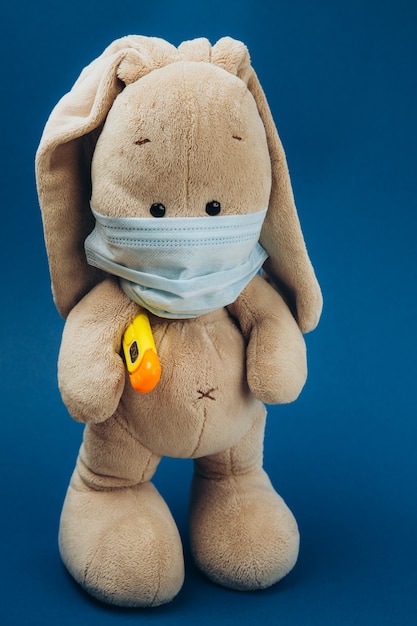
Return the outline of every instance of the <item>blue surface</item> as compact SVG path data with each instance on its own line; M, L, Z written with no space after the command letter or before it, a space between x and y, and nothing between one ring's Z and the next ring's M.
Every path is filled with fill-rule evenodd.
M198 624L363 625L409 625L417 623L417 528L416 293L417 265L416 226L417 5L411 0L288 1L154 1L146 4L125 0L116 3L74 0L66 4L42 1L35 3L8 3L2 10L0 46L4 65L1 83L2 243L0 247L3 293L0 310L1 334L1 501L0 530L2 541L1 623L5 626L61 624ZM62 323L53 307L33 175L33 156L46 118L58 98L71 87L81 68L117 37L130 33L161 36L176 44L199 35L214 41L227 33L246 42L272 108L287 154L304 234L324 292L325 309L320 328L308 337L310 378L301 398L294 405L270 409L265 446L265 464L276 486L296 513L302 536L300 559L294 571L281 584L261 593L237 593L213 585L195 570L186 547L187 575L182 594L169 606L151 610L120 610L98 604L79 590L62 567L55 542L61 505L81 437L82 427L72 422L62 404L56 387L56 362ZM172 509L186 543L186 512L191 463L165 459L157 473L157 483Z

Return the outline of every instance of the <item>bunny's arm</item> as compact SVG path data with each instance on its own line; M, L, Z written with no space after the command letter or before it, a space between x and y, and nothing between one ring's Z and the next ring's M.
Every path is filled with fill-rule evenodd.
M236 319L247 342L246 363L248 384L255 397L268 404L278 404L291 402L297 398L305 383L307 375L306 350L303 336L286 303L277 291L261 277L257 275L249 284L234 303L227 307L231 315Z
M101 283L83 298L72 310L68 316L63 333L58 363L58 382L63 400L73 418L78 421L99 423L110 417L116 410L125 385L125 366L120 354L122 334L137 313L139 308L128 299L114 280L108 279Z

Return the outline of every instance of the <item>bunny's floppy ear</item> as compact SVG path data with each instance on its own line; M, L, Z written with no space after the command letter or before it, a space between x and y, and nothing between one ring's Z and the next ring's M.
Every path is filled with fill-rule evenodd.
M212 50L211 61L243 79L254 98L265 129L271 161L272 175L272 185L267 214L261 235L260 241L270 256L264 267L274 285L287 296L292 306L301 330L307 332L314 329L319 320L322 308L322 295L308 255L297 214L285 155L267 101L255 72L251 66L248 52L245 44L227 37L219 40Z
M90 169L92 156L98 134L115 99L127 83L133 82L153 69L173 61L177 54L176 48L161 39L135 36L130 36L115 41L95 60L85 68L69 93L62 98L53 110L45 127L36 156L36 176L55 303L62 316L66 317L74 305L96 284L103 278L102 273L87 264L84 252L84 240L91 231L94 224L89 205L91 192Z
M269 254L265 269L274 284L287 292L299 325L302 332L308 332L314 329L318 323L322 309L322 294L307 252L296 209L285 155L267 101L254 71L248 81L248 87L254 97L265 128L271 161L272 175L272 186L268 209L261 235L260 242Z

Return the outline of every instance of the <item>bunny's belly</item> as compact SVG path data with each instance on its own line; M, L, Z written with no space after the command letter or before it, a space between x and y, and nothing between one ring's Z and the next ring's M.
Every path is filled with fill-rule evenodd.
M245 364L245 340L224 308L223 309L195 319L178 321L167 321L152 317L151 321L162 367L161 380L155 389L147 394L138 394L127 384L118 412L133 436L154 453L161 456L190 457L194 458L222 451L237 443L261 413L265 410L262 404L252 396L246 381Z

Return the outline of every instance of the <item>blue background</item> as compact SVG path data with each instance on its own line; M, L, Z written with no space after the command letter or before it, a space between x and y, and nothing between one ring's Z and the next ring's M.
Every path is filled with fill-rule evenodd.
M417 568L416 286L417 4L412 0L284 0L271 3L261 0L155 0L145 3L123 0L114 3L89 0L16 2L3 5L0 30L2 69L1 90L1 265L2 295L0 311L1 353L1 505L0 524L2 573L0 589L0 621L6 626L61 624L206 624L354 625L417 624ZM53 307L34 182L33 159L42 128L54 104L71 87L80 70L115 38L130 33L160 36L174 44L201 35L214 42L226 33L247 43L287 152L298 208L309 250L325 294L325 311L319 328L308 337L310 376L301 398L292 405L270 409L265 446L265 467L297 516L302 536L300 559L294 571L280 584L264 592L238 593L211 584L193 567L188 550L186 513L191 462L164 460L155 480L171 507L185 541L187 574L182 594L169 606L145 611L112 608L93 601L74 584L61 565L55 541L60 510L83 430L71 420L60 400L56 385L56 360L63 323Z

